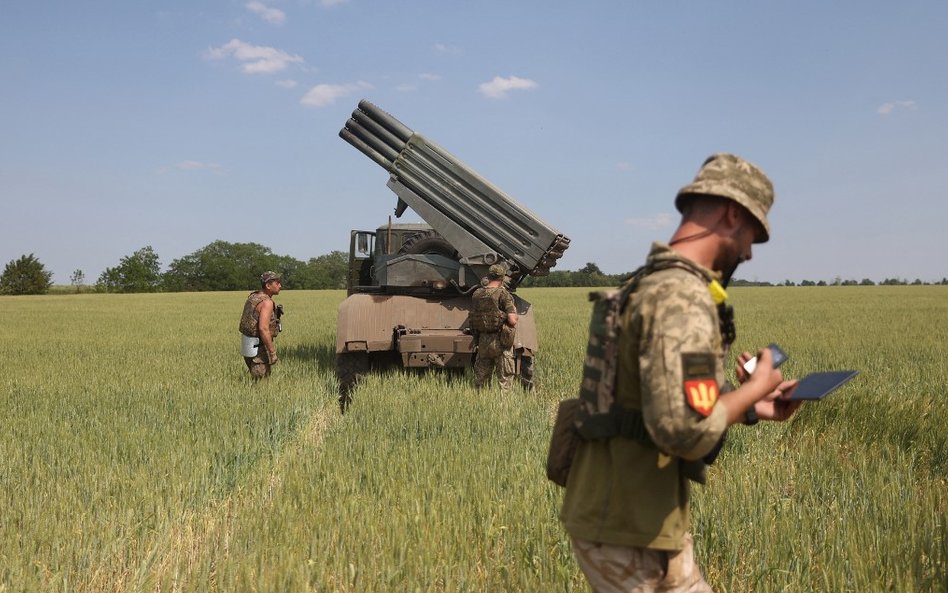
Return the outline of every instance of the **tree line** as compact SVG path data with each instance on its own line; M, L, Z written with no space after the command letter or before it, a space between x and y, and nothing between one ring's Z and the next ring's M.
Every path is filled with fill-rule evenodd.
M284 289L345 289L348 272L348 255L338 250L302 261L292 257L274 254L270 248L256 243L231 243L218 240L190 254L172 261L163 273L158 255L150 245L120 259L116 266L107 268L91 287L86 286L84 272L76 269L69 280L76 292L87 290L115 293L226 291L249 290L259 286L259 276L264 271L271 270L282 274ZM0 278L0 294L46 294L52 286L52 275L33 253L8 262ZM632 274L607 274L591 261L577 271L558 270L541 277L528 276L520 285L526 287L589 287L618 286ZM730 286L844 286L948 284L948 278L932 283L894 278L889 278L877 283L867 278L858 281L837 277L830 280L773 283L733 279Z
M549 275L540 277L527 277L521 285L527 287L562 287L577 286L590 287L617 286L621 284L631 276L632 272L617 274L606 274L594 263L588 263L578 271L552 271ZM948 277L936 282L923 282L920 278L910 282L906 279L894 278L887 278L877 283L871 279L865 278L859 281L837 277L830 281L820 280L803 280L798 283L788 279L783 282L774 283L763 281L754 281L735 278L730 282L729 286L853 286L894 285L948 285Z
M348 255L339 250L304 261L288 256L274 254L270 248L257 243L232 243L218 240L186 256L173 260L163 273L159 256L150 245L120 259L114 267L106 268L90 288L97 292L120 293L214 291L250 290L259 287L259 276L264 271L272 270L282 275L284 289L345 289L348 270ZM51 274L33 253L8 263L0 279L0 294L44 294L52 287ZM69 280L77 292L86 289L84 272L76 269Z

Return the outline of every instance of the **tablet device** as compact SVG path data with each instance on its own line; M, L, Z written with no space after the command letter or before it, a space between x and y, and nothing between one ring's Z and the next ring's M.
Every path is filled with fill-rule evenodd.
M801 379L789 400L820 400L830 393L834 391L857 375L858 371L836 371L812 373Z

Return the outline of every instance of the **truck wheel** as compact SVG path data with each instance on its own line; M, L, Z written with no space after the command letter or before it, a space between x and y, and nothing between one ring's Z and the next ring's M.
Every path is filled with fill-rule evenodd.
M350 352L336 354L336 374L339 385L339 403L341 412L344 413L352 400L351 394L360 380L369 371L369 363L368 354L364 352Z
M526 391L534 391L534 358L531 356L520 355L520 378L521 384Z
M399 254L418 254L441 255L453 259L458 259L459 255L455 248L445 239L435 231L423 231L416 234L407 239L399 250Z

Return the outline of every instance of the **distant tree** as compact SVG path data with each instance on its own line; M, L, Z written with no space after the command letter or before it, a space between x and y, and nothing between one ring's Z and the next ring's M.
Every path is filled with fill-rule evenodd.
M774 286L773 284L767 281L752 280L748 280L737 278L735 278L730 281L729 286L736 287L759 287Z
M79 293L82 285L83 286L85 279L85 273L80 269L76 269L73 273L70 278L70 283L76 288L76 292Z
M817 282L817 286L827 286L827 282L823 280L820 280Z
M191 254L172 261L163 277L165 289L172 291L212 291L252 290L259 287L259 276L268 269L283 274L283 284L285 288L300 288L294 285L294 278L303 264L296 259L274 255L270 248L257 243L233 243L217 240Z
M107 268L100 276L97 282L98 287L107 292L133 293L158 291L161 287L162 278L159 258L151 246L146 246L121 259L119 265L114 268Z
M573 286L586 286L590 287L605 286L614 286L620 282L617 276L605 274L594 262L589 262L574 274L573 281Z
M571 276L572 272L563 270L555 270L544 276L529 276L525 278L521 285L525 287L559 287L572 286Z
M922 285L924 284L922 280L918 278L916 278L912 283L912 285Z
M328 254L310 258L306 264L302 265L297 273L296 280L299 288L308 289L341 289L346 287L348 274L348 254L341 251L333 251Z
M42 263L32 253L28 255L23 255L17 260L12 260L6 264L5 268L0 278L0 294L16 295L37 294L45 294L51 286L52 273L47 271Z
M630 277L632 273L614 274L605 274L595 263L589 262L577 271L559 270L551 271L547 276L529 276L525 278L521 285L525 287L564 287L568 286L585 287L618 286Z
M896 278L886 278L879 284L884 285L904 285L906 281Z
M816 284L814 281L805 279L801 281L800 286L815 286Z
M852 279L849 279L842 281L841 285L844 286L853 286L858 285L856 281Z
M595 274L600 275L605 275L602 271L598 266L598 265L592 262L588 262L585 266L581 268L578 272L584 274L591 275Z
M860 285L867 286L872 286L876 284L872 281L872 280L868 278L864 278L860 283Z

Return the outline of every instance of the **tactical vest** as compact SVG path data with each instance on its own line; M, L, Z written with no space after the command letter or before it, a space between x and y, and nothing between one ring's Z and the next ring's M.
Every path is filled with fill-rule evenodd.
M499 287L477 288L472 297L472 308L470 314L470 326L473 331L480 333L494 333L499 331L505 322L507 314L500 309L500 298L504 289Z
M256 291L249 295L244 307L239 326L239 330L241 334L252 337L259 337L258 329L259 317L256 307L262 302L271 298L266 292ZM276 337L280 331L280 326L279 321L276 315L271 315L270 324L271 337Z
M629 297L636 289L643 278L656 271L674 268L679 268L696 275L707 283L707 278L701 271L683 262L675 261L651 263L638 269L620 288L590 293L589 298L594 303L589 329L589 336L579 397L580 405L576 413L575 425L580 436L588 440L605 439L620 436L647 443L651 441L644 424L641 410L624 408L616 403L615 388L618 365L618 346L620 331L620 320ZM722 337L726 350L736 337L733 320L733 308L724 302L723 288L716 282L710 282L709 288L717 305Z

